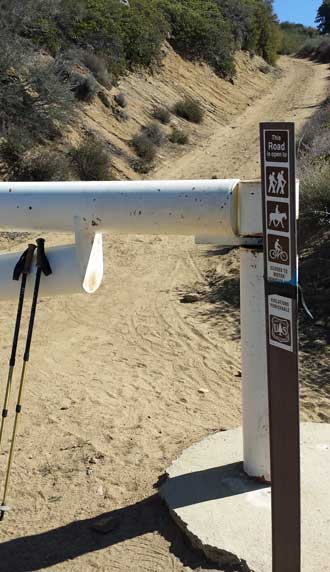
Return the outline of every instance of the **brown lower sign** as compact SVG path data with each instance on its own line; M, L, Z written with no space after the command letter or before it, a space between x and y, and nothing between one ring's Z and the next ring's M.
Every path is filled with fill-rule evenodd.
M270 431L272 505L273 572L301 572L300 444L299 433L298 342L297 314L298 308L296 225L296 203L295 147L294 124L261 124L262 181L265 265L266 315L267 323L267 347Z

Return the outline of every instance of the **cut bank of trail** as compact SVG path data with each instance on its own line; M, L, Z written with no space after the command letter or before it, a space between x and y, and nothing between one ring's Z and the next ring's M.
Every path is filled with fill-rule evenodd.
M30 572L38 570L57 572L179 572L207 568L204 561L188 548L155 494L154 484L170 463L183 449L212 432L237 426L241 421L241 383L238 308L225 302L213 304L208 292L211 274L217 267L229 282L237 275L237 253L219 257L216 248L197 247L191 238L151 237L107 237L105 248L105 281L101 291L93 297L80 296L42 301L38 311L29 382L13 474L11 500L14 509L0 529L0 552L1 572ZM266 120L295 120L300 128L327 94L327 67L300 60L282 59L283 75L269 92L226 127L219 127L209 140L180 159L164 165L152 177L170 178L217 177L235 176L246 178L259 177L258 122ZM319 391L306 385L302 389L302 410L304 419L319 421L330 419L330 390ZM5 371L11 338L15 305L1 304L1 372ZM180 304L180 297L193 289L202 292L197 304ZM1 482L4 475L5 457L0 455ZM100 516L103 535L93 529ZM59 243L60 237L51 235L48 242Z

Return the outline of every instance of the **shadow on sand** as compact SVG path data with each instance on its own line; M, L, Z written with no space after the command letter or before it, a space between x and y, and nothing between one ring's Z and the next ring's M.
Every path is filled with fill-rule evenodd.
M171 552L186 566L194 570L222 570L226 572L244 572L248 569L244 563L224 568L220 568L206 560L202 553L192 549L188 544L182 533L172 521L166 508L157 493L145 500L129 506L89 519L73 522L64 526L38 534L3 542L0 546L0 564L1 572L33 572L52 567L64 562L72 560L86 554L106 549L123 542L153 532L158 532L169 542Z

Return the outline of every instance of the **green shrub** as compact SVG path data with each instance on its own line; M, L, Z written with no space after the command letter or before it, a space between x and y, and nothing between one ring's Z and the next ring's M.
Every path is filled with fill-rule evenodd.
M189 136L183 131L177 128L173 128L173 129L170 135L169 134L169 139L172 143L182 145L186 145L189 141Z
M255 4L254 0L251 1L247 0L215 0L215 1L219 7L224 18L230 25L231 31L238 49L246 49L249 42L255 9Z
M111 159L109 153L102 142L96 140L94 136L88 135L79 146L71 151L71 156L73 165L81 181L102 181L111 180Z
M156 106L153 110L152 114L153 118L159 121L163 124L165 125L170 123L171 119L171 114L168 109L164 108L166 107Z
M71 46L76 46L92 52L97 56L101 54L106 63L106 67L116 76L124 72L127 67L132 68L138 66L148 67L159 61L162 44L166 36L168 28L166 21L158 5L158 0L130 0L130 7L126 6L118 0L57 0L55 9L53 0L44 0L42 17L32 8L30 16L24 19L24 34L33 40L35 44L46 48L53 53ZM95 61L90 64L95 68Z
M204 116L204 112L201 106L198 102L194 100L189 98L184 99L179 101L174 105L173 111L177 116L182 118L190 122L196 123L198 124L202 123Z
M54 56L74 47L86 52L84 64L90 69L101 84L108 86L108 70L115 79L127 70L140 66L147 67L156 65L160 62L162 44L166 38L182 56L191 60L208 62L220 76L231 77L235 72L233 56L236 48L249 49L266 57L269 63L274 63L280 40L279 28L270 0L130 0L129 7L119 0L26 0L22 2L12 0L7 3L3 2L1 7L7 27L12 29L16 35L26 38L36 46L45 48ZM103 60L104 66L98 59Z
M305 43L305 42L318 36L318 33L316 29L311 27L306 27L300 24L296 24L288 22L283 22L280 27L283 35L282 40L281 54L295 54L301 50Z
M187 0L180 2L173 0L161 0L161 6L167 16L171 29L169 41L176 51L185 58L195 61L204 61L210 64L219 75L230 78L235 72L233 57L235 46L229 23L224 20L219 7L214 0Z
M269 65L274 65L275 63L282 45L282 34L276 17L273 11L272 2L255 2L255 9L253 18L253 22L251 30L251 38L250 49L263 57Z
M129 67L133 68L138 66L149 67L160 62L162 45L169 31L169 27L163 13L159 8L159 0L130 0L130 8L124 7L121 25L123 36L123 40L125 57Z

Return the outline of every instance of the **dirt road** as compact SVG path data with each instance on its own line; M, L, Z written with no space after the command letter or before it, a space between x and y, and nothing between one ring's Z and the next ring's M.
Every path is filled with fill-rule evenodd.
M155 494L154 485L172 460L186 447L209 433L241 424L239 317L237 304L214 300L212 273L218 266L237 296L237 253L221 257L215 248L197 247L191 238L127 238L107 237L105 249L105 280L101 292L90 299L83 296L44 301L39 305L24 413L18 441L18 453L14 468L10 500L13 510L0 527L0 572L30 572L40 570L55 572L175 572L208 568L203 559L190 551ZM258 124L260 120L295 120L300 127L326 95L328 68L299 60L283 59L281 64L284 74L272 91L226 127L218 128L211 138L179 161L163 166L155 175L163 178L225 176L258 177ZM3 392L16 305L1 304L1 392ZM318 420L330 418L330 397L307 388L301 394L310 406L303 411L306 418ZM202 292L202 299L194 304L181 304L180 298L192 290ZM0 475L3 482L6 455L0 455ZM64 238L52 236L50 242L55 243Z
M207 178L216 174L219 178L236 177L244 179L259 177L259 123L263 121L295 121L298 132L320 103L326 98L329 75L328 65L319 65L306 60L287 58L282 58L279 65L283 73L282 78L277 81L270 93L258 100L226 127L219 127L201 147L194 149L183 158L165 165L154 175L160 178Z

